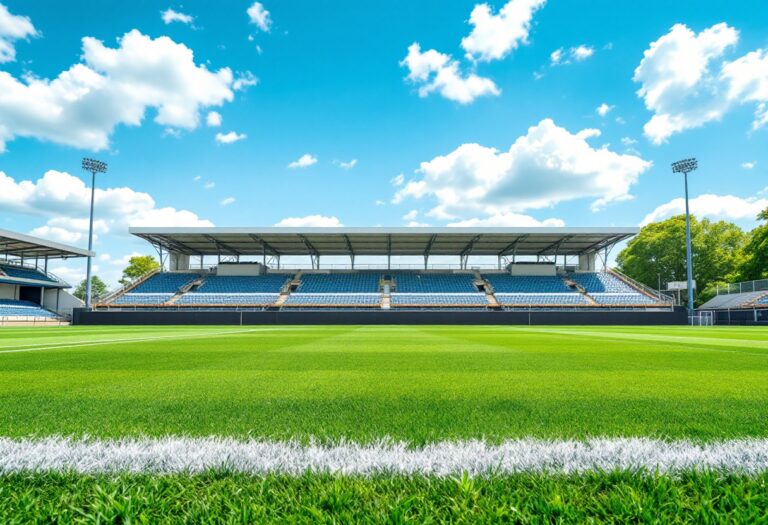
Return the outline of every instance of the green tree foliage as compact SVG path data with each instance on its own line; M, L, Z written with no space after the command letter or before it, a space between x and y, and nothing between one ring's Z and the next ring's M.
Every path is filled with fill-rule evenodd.
M92 297L97 298L105 295L108 291L107 285L97 276L93 275L91 280L92 290ZM76 288L73 294L76 297L84 301L86 296L86 279L83 279Z
M642 228L640 234L631 240L628 245L616 258L620 270L627 275L647 285L656 288L660 277L662 283L686 280L685 216L679 215L663 221L650 224ZM736 278L743 259L743 250L749 237L736 225L723 221L713 222L706 219L700 221L692 216L691 223L694 276L699 292L697 302L705 300L712 294L710 285L718 281L730 281Z
M119 282L124 285L127 284L149 272L160 268L160 263L152 256L146 255L144 256L134 256L129 259L129 264L123 271L122 277Z
M750 232L749 239L744 250L744 257L739 269L739 280L751 280L768 278L768 207L758 215L757 220L767 221Z

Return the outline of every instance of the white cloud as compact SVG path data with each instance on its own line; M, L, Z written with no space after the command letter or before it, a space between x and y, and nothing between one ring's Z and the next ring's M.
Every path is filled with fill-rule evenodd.
M211 189L215 187L215 182L211 181L209 181L204 183L204 188L207 189Z
M278 227L342 227L343 225L337 217L333 216L309 215L310 216L298 217L289 217L281 220L274 225Z
M407 213L403 216L403 220L412 221L416 219L418 215L418 210L414 209Z
M567 65L573 62L581 62L591 57L594 53L594 48L583 44L567 49L561 47L554 51L550 55L550 64L552 67L562 65Z
M540 221L528 215L521 214L510 212L503 212L484 218L473 218L455 222L449 223L448 226L455 227L561 227L565 226L565 222L561 219L555 218L550 218Z
M53 80L41 79L28 75L21 81L4 71L0 71L0 151L4 150L5 143L18 136L31 137L85 149L99 150L108 147L110 135L118 124L139 126L149 108L156 109L155 123L172 128L193 129L198 126L200 108L220 105L233 99L231 70L226 67L214 72L195 64L192 50L166 37L152 39L133 29L120 39L118 48L107 48L100 40L90 37L83 38L83 62L73 66Z
M579 61L583 61L590 57L594 54L594 47L588 46L582 44L571 49L571 55L574 60Z
M220 203L221 206L227 206L234 203L237 200L233 197L226 197L228 198L224 198Z
M255 2L248 8L247 13L251 22L265 32L269 32L272 22L269 13L260 2Z
M662 143L674 134L718 120L731 109L741 104L755 103L755 117L752 124L753 130L768 124L768 113L765 105L768 100L768 51L761 49L750 52L732 61L724 60L724 54L738 43L739 35L737 30L721 22L697 34L683 24L677 24L667 33L651 44L634 73L634 80L641 84L638 94L654 116L644 125L645 135L656 144Z
M338 166L343 169L351 169L355 167L357 163L357 159L353 159L349 161L334 161L334 163Z
M40 217L46 220L45 224L33 230L35 235L73 242L85 240L88 230L88 219L91 191L81 179L65 172L49 170L38 181L26 180L17 181L0 170L0 211ZM101 234L114 233L127 234L128 225L145 226L212 226L212 222L200 218L191 211L166 207L160 208L149 194L136 191L128 187L96 188L95 203L97 218L94 224L94 231Z
M234 131L231 131L227 133L222 133L220 132L215 135L215 139L218 143L225 144L229 144L237 142L246 139L247 135L243 133L241 134Z
M431 225L432 224L416 221L410 221L404 226L409 227L430 227Z
M254 86L258 84L258 79L253 73L249 71L244 71L246 72L239 73L232 84L232 89L235 91L241 91L245 90L249 87Z
M609 105L606 103L602 103L597 109L596 107L596 111L601 117L605 117L615 106Z
M212 111L207 114L206 118L206 122L207 126L212 127L217 127L221 126L222 122L222 118L221 114L215 111Z
M306 153L298 159L288 164L288 168L305 168L315 164L318 162L318 159L314 156L308 153Z
M403 185L405 181L405 175L401 173L389 181L395 186L398 187Z
M420 199L427 196L432 197L437 205L426 214L439 219L452 220L466 215L475 216L479 213L489 216L552 206L560 202L582 198L594 198L593 209L598 209L607 203L631 198L630 188L652 164L634 155L614 153L606 148L594 149L586 140L601 135L598 129L586 129L574 134L558 126L550 119L544 119L512 144L509 150L504 152L477 144L464 144L446 155L421 163L417 178L407 183L396 192L393 202L398 204L408 198Z
M499 10L498 14L493 14L490 6L486 3L475 5L470 15L469 23L473 28L469 35L461 40L461 46L466 52L468 58L486 62L503 58L520 45L527 43L532 19L535 12L545 4L545 0L510 0Z
M491 79L479 76L473 73L466 75L461 74L459 63L450 56L431 49L422 53L419 43L413 43L408 49L408 55L401 61L400 65L408 69L408 80L419 86L418 92L420 97L425 97L432 93L437 92L445 98L464 104L472 103L478 97L489 95L500 95L500 90Z
M689 200L690 213L699 217L706 217L716 219L741 220L754 220L759 213L768 207L768 199L764 198L760 199L753 197L744 198L731 195L704 194ZM647 224L685 213L685 202L683 198L676 198L656 208L643 219L641 225Z
M743 162L740 166L744 169L750 170L755 168L754 167L758 164L757 163L756 161L752 161L750 162Z
M622 137L621 142L624 146L631 146L637 143L637 140L633 139L630 137Z
M196 176L195 176L193 180L196 181L200 181L202 178L202 176L198 175Z
M5 6L0 3L0 63L15 62L16 55L14 43L17 40L37 36L38 34L29 17L11 14Z
M386 205L386 202L382 200L379 199L374 202L374 204L377 206L382 206Z
M185 24L190 24L194 21L194 17L190 15L180 12L174 10L170 8L166 10L161 12L162 19L165 24L170 24L174 22L179 22Z

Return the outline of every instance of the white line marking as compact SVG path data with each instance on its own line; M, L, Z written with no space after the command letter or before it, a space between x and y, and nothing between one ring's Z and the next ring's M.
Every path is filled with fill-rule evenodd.
M171 437L154 439L84 440L53 437L39 439L20 439L0 438L0 474L20 472L73 472L85 474L123 472L166 474L173 473L198 473L213 470L223 470L255 475L272 474L300 475L309 472L361 475L385 474L451 476L465 472L474 476L523 472L578 473L620 470L677 473L688 471L714 471L755 475L768 471L768 439L746 439L700 444L689 441L665 441L642 438L593 439L586 441L521 439L491 445L481 441L440 442L413 449L405 443L385 440L366 445L347 442L331 445L310 444L302 445L296 442L244 441L218 437L196 438Z
M230 331L189 333L185 334L144 337L140 338L129 338L113 339L59 343L40 343L29 345L23 345L15 346L8 350L0 350L0 354L62 349L78 347L96 346L107 344L116 344L132 342L150 341L168 339L206 338L255 332L273 331L270 327L253 329Z

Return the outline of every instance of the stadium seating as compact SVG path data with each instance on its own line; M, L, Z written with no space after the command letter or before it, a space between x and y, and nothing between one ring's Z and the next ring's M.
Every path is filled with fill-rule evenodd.
M0 299L0 318L30 317L39 318L58 318L56 314L45 309L39 305L29 301L23 301L4 299Z
M589 294L596 293L638 293L638 290L623 281L611 273L605 272L589 272L585 273L573 273L568 275L568 278L580 284Z
M499 304L506 305L514 305L525 306L523 305L558 306L589 305L589 301L582 295L578 293L544 293L540 294L506 293L496 293L495 296Z
M378 306L380 302L380 295L377 293L314 293L310 294L302 293L292 293L287 299L284 304L286 306L349 306Z
M112 304L117 305L159 305L164 303L171 299L176 294L172 293L127 293L117 298Z
M768 305L768 295L766 295L757 300L755 304L762 305Z
M274 293L186 293L174 304L181 305L269 305L274 303L279 298L279 294Z
M202 276L196 273L185 273L170 272L166 273L158 273L152 276L129 292L133 294L156 294L160 293L173 294L177 293L181 287Z
M301 275L300 279L301 283L296 291L300 293L323 294L356 293L379 293L379 288L380 274L376 273L350 273L316 274L308 273Z
M589 294L598 304L605 305L623 305L627 306L636 305L647 305L659 303L658 301L644 294L636 292L632 293L593 293Z
M491 284L495 293L578 293L578 291L568 287L560 277L554 276L515 276L508 274L486 274L482 276Z
M391 274L395 283L395 287L394 291L398 293L424 293L428 294L447 293L475 293L479 292L473 283L475 277L471 274L429 273L403 272L395 272Z
M4 274L9 277L15 278L32 279L40 281L56 282L40 271L31 268L21 267L13 265L0 265L0 273Z
M391 294L390 303L393 306L488 306L489 304L485 293L398 293Z
M193 292L201 294L243 294L266 293L279 293L289 276L282 274L274 274L272 275L250 276L208 276L202 284Z

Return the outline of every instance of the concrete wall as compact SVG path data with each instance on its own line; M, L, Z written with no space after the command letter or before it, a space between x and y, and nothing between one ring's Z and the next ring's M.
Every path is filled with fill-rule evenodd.
M264 269L261 263L251 263L229 264L224 263L218 265L216 273L217 275L226 276L256 276L264 273Z
M556 265L552 263L543 263L541 264L514 264L508 265L512 276L556 276Z
M76 308L82 308L84 305L83 301L77 298L65 290L47 289L44 294L43 305L47 309L55 311L60 314L67 315L72 315L72 311Z
M14 285L0 284L0 299L5 299L16 300L18 297L18 287Z
M687 323L687 313L682 309L671 311L521 311L371 311L243 311L88 311L80 309L74 312L73 324L113 325L334 325L399 325L620 325L683 325Z

